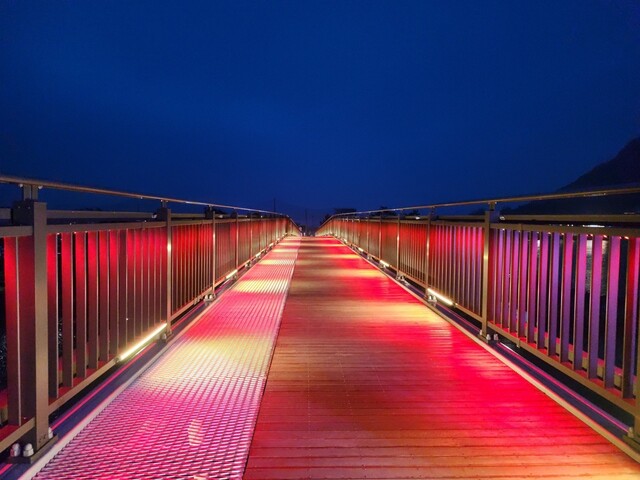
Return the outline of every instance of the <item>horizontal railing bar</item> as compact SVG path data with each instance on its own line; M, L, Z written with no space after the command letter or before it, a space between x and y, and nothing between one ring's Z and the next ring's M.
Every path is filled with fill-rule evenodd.
M409 210L421 210L438 208L486 204L495 205L499 203L511 203L531 201L553 200L577 198L583 198L640 193L640 186L633 186L619 188L612 188L573 192L556 193L546 194L531 194L519 196L489 198L473 200L428 204L403 207L397 207L363 211L349 212L335 214L330 218L374 213L393 212L397 212Z
M479 222L468 222L470 221L457 222L451 219L444 219L436 218L431 221L431 225L453 226L468 227L482 227L483 224Z
M206 219L202 218L198 219L189 219L185 218L185 219L174 220L172 214L172 225L175 226L199 225L206 224L212 224L212 219ZM224 223L221 221L216 219L216 223Z
M68 210L70 211L62 210L48 210L47 215L48 219L110 219L114 218L119 219L129 218L136 219L153 219L155 214L147 212L124 212L112 211Z
M433 220L454 220L461 221L459 220L474 222L480 222L484 221L484 215L436 215Z
M62 233L85 232L93 231L118 230L129 230L146 229L166 227L166 223L155 221L153 222L146 222L130 223L126 222L110 223L84 224L55 224L47 226L47 234Z
M33 230L31 226L4 226L0 228L0 238L9 237L17 237L28 236L32 235Z
M501 215L500 219L507 222L511 221L520 222L560 222L583 223L587 222L626 223L640 223L640 215L636 214L589 215L538 215L534 214L530 215L510 215Z
M205 214L185 213L180 213L172 212L172 218L194 219L203 219L205 218Z
M562 225L538 224L520 224L493 223L489 226L493 230L497 230L501 229L514 231L537 232L542 232L570 234L611 235L626 237L638 237L640 233L637 228L625 227L612 227L608 226L590 227L579 225L574 226Z
M97 194L139 199L154 200L164 202L212 207L281 215L276 212L230 205L218 204L210 202L193 201L164 196L160 196L113 190L95 187L89 187L59 182L11 176L0 175L0 183L19 185L30 185L45 188L83 193Z

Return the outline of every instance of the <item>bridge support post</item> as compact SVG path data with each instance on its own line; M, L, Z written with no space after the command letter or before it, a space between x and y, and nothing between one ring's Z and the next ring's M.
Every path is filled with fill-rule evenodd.
M424 279L425 297L429 296L428 295L429 281L430 257L430 238L431 222L435 215L434 209L430 209L428 214L426 228L425 248L426 248L425 254L424 273Z
M493 279L490 278L490 252L491 223L495 221L499 218L499 213L495 209L495 203L489 203L489 209L484 213L483 234L483 240L482 273L482 281L481 298L482 306L481 327L480 336L486 340L488 333L489 307L490 289L490 284Z
M635 407L632 412L634 420L632 427L624 438L625 442L637 451L640 451L640 374L636 374L634 381L630 381L626 389L627 396L631 398L635 396ZM637 277L637 268L630 267L628 271L627 299L626 301L629 306L630 318L639 318L638 293L639 280ZM640 244L636 242L636 248L630 246L629 259L629 265L638 264L637 256L640 254L638 248ZM640 351L636 354L635 361L636 372L640 372ZM640 328L638 328L636 334L636 341L640 340ZM625 325L632 323L625 319ZM625 387L623 384L623 397L625 394ZM634 360L628 362L633 365ZM627 341L627 337L625 337L625 344Z
M238 212L236 211L234 212L235 218L235 269L238 269L239 265L239 254L238 250L239 242L239 221Z
M212 224L212 251L211 257L212 279L211 284L212 294L215 299L216 273L216 213L214 207L208 207L205 212L205 218L211 220Z
M401 246L400 237L401 226L400 223L400 212L396 212L398 213L397 223L396 248L396 277L401 278L402 274L400 267L400 244Z
M166 222L166 280L166 289L165 293L166 297L166 301L164 302L162 315L167 321L166 332L167 336L171 335L172 305L172 293L173 289L172 282L172 222L171 209L167 208L166 204L163 201L163 206L158 211L158 219Z
M34 418L34 426L25 437L25 443L31 443L36 453L56 440L49 437L49 419L48 314L47 281L47 209L45 203L37 201L37 186L23 187L23 200L14 204L12 211L12 220L14 224L32 226L32 235L20 238L17 245L16 283L20 309L14 309L14 315L7 315L7 329L14 329L18 345L13 346L17 368L8 374L16 374L12 380L16 383L15 388L9 390L17 392L16 402L20 418L15 419L20 425L25 418ZM10 302L18 301L18 298L7 299L7 308Z
M378 260L382 259L382 215L383 211L379 212L379 223L378 242Z

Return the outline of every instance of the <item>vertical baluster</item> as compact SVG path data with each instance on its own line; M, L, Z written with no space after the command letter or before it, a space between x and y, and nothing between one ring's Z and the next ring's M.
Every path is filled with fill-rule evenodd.
M638 311L638 297L640 265L640 240L636 238L630 238L628 242L627 275L626 284L625 306L622 361L622 394L623 398L629 398L633 396L635 357L635 348L637 331Z
M527 317L528 321L527 325L526 334L527 342L534 343L536 323L538 314L537 310L538 302L538 293L537 289L538 285L538 271L539 267L538 260L538 240L539 242L538 232L531 231L530 236L529 260L528 285L529 283L528 293L528 298Z
M502 326L508 331L510 330L511 318L511 297L512 265L512 254L511 250L513 239L513 231L504 229L504 236L505 249L504 256L504 277L502 299Z
M141 232L141 325L141 331L144 332L148 331L150 327L149 316L149 267L150 263L149 248L149 229L145 228Z
M528 249L529 233L522 231L521 235L520 262L520 273L518 287L519 287L518 302L518 310L517 333L518 337L525 337L525 323L527 319L527 313L526 309L527 305L527 300L528 263Z
M118 346L120 350L124 349L132 339L130 335L128 321L128 299L131 294L129 290L128 279L128 256L130 253L128 238L128 234L125 228L114 233L118 238L119 247L118 250L118 284L119 290L117 302L118 304L118 325L119 341Z
M87 308L86 275L86 232L78 232L75 236L75 289L76 331L76 376L81 379L86 377L87 373Z
M144 254L143 249L143 230L138 229L135 233L135 255L136 257L135 268L135 336L137 337L145 333L143 314L143 304L144 300L143 295L143 258Z
M120 294L118 268L120 260L119 255L119 232L115 230L111 230L109 237L110 260L109 263L109 344L110 353L115 356L119 353L118 345L120 341L119 320L119 292Z
M608 267L606 301L606 318L605 333L604 356L604 374L603 379L605 388L611 388L615 385L614 381L615 377L616 339L617 329L618 305L619 277L620 273L620 252L621 240L619 236L611 236L608 242Z
M172 314L172 298L171 294L174 290L172 269L173 267L173 244L172 225L171 210L163 206L160 210L159 218L166 222L165 232L163 236L164 244L161 254L162 270L162 280L161 284L162 298L163 303L162 308L162 319L167 322L167 329L170 333L171 328Z
M136 304L135 289L136 282L135 273L136 256L135 239L136 231L132 229L127 231L127 248L126 277L127 293L126 297L127 305L126 311L127 335L128 340L131 341L136 338L136 330L135 326L136 318L135 302Z
M99 275L98 289L99 309L100 351L99 356L101 362L109 362L109 232L98 232L99 251L98 255Z
M589 315L588 348L588 365L587 372L589 378L596 378L599 355L598 349L599 345L600 309L600 296L602 284L602 235L594 235L592 242L592 262L590 292Z
M87 317L88 323L88 368L94 370L98 368L99 345L99 267L99 244L97 232L88 232L87 245L87 299L88 313Z
M561 324L560 337L560 362L569 362L570 329L572 320L571 315L571 297L573 278L573 248L574 240L572 234L568 233L564 235L564 246L562 278L561 303L561 315L560 320Z
M504 231L501 229L495 229L494 233L497 240L495 244L498 248L494 252L494 263L495 267L494 272L494 289L492 315L494 323L501 326L503 325L503 312L504 296L505 274L504 265L505 267L505 258L506 248Z
M552 357L558 354L557 342L558 336L558 319L560 304L560 292L562 284L561 279L560 265L561 255L561 237L560 233L553 233L551 239L551 252L549 292L549 322L547 348L548 348L548 355Z
M465 263L468 251L467 242L468 227L462 226L454 226L453 229L455 233L455 241L453 250L454 260L454 274L452 280L452 292L458 302L466 308L470 307L468 303L467 293L471 286L467 282L467 273Z
M584 338L585 318L586 272L587 261L586 256L586 235L581 233L578 237L576 262L575 289L574 320L574 334L573 343L574 351L573 366L574 370L581 370L583 366Z
M48 348L49 396L53 398L57 398L59 393L59 387L60 381L58 363L59 352L58 347L58 326L59 318L58 275L59 271L58 264L58 234L48 234L47 239L47 288L48 310L48 327L49 333Z
M61 255L62 263L61 268L62 280L61 284L62 312L62 383L64 387L73 387L73 338L74 334L73 323L73 306L74 302L73 289L73 282L72 278L73 272L72 233L63 233L61 236Z
M475 253L473 259L475 266L475 274L473 278L473 290L475 293L474 312L480 312L482 308L482 298L481 294L483 270L484 258L483 248L484 240L483 231L479 228L475 228ZM497 214L493 211L491 222L496 222ZM490 236L488 241L491 242ZM490 233L490 227L488 231Z
M545 339L546 341L548 314L548 298L549 290L548 286L549 250L549 234L542 231L540 242L540 254L538 284L538 305L536 347L543 350L546 346Z
M9 424L18 426L22 424L23 414L23 397L21 364L22 357L20 331L21 333L20 296L20 285L19 257L20 253L19 244L16 238L4 238L4 258L5 292L6 335L7 349L7 385L8 419ZM57 355L55 364L57 377ZM57 334L56 337L56 353L57 351Z
M511 294L510 299L510 332L516 334L518 333L518 300L520 276L520 239L521 231L513 231L512 256Z

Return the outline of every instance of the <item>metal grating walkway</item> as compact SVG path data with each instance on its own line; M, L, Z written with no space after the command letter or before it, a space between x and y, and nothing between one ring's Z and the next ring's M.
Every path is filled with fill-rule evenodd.
M288 238L281 243L212 306L152 365L108 406L38 473L37 479L179 479L234 479L242 477L284 305L298 250L299 238Z

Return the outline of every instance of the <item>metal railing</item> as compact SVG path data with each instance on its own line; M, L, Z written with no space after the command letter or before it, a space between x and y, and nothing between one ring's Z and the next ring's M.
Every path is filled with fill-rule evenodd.
M634 417L634 426L628 437L637 444L640 440L639 362L638 344L639 326L640 215L501 215L495 208L497 204L519 201L533 201L640 193L640 188L629 188L460 202L341 214L329 218L318 230L317 235L334 235L425 290L425 295L459 310L478 322L482 339L493 339L496 334L532 354ZM462 205L486 205L483 215L437 215L438 210ZM415 214L421 210L427 210L427 215ZM413 211L411 216L402 213Z
M36 451L49 442L49 416L113 366L142 339L171 333L171 322L215 290L223 282L254 262L284 236L299 233L291 218L273 212L93 188L29 179L0 176L0 183L19 185L23 197L9 209L0 209L0 239L4 292L6 344L7 348L6 387L0 394L0 452L19 440L31 443ZM47 210L47 205L36 198L41 188L158 201L157 210L145 213ZM204 207L199 213L171 213L170 203ZM230 213L222 214L219 209L232 209Z

